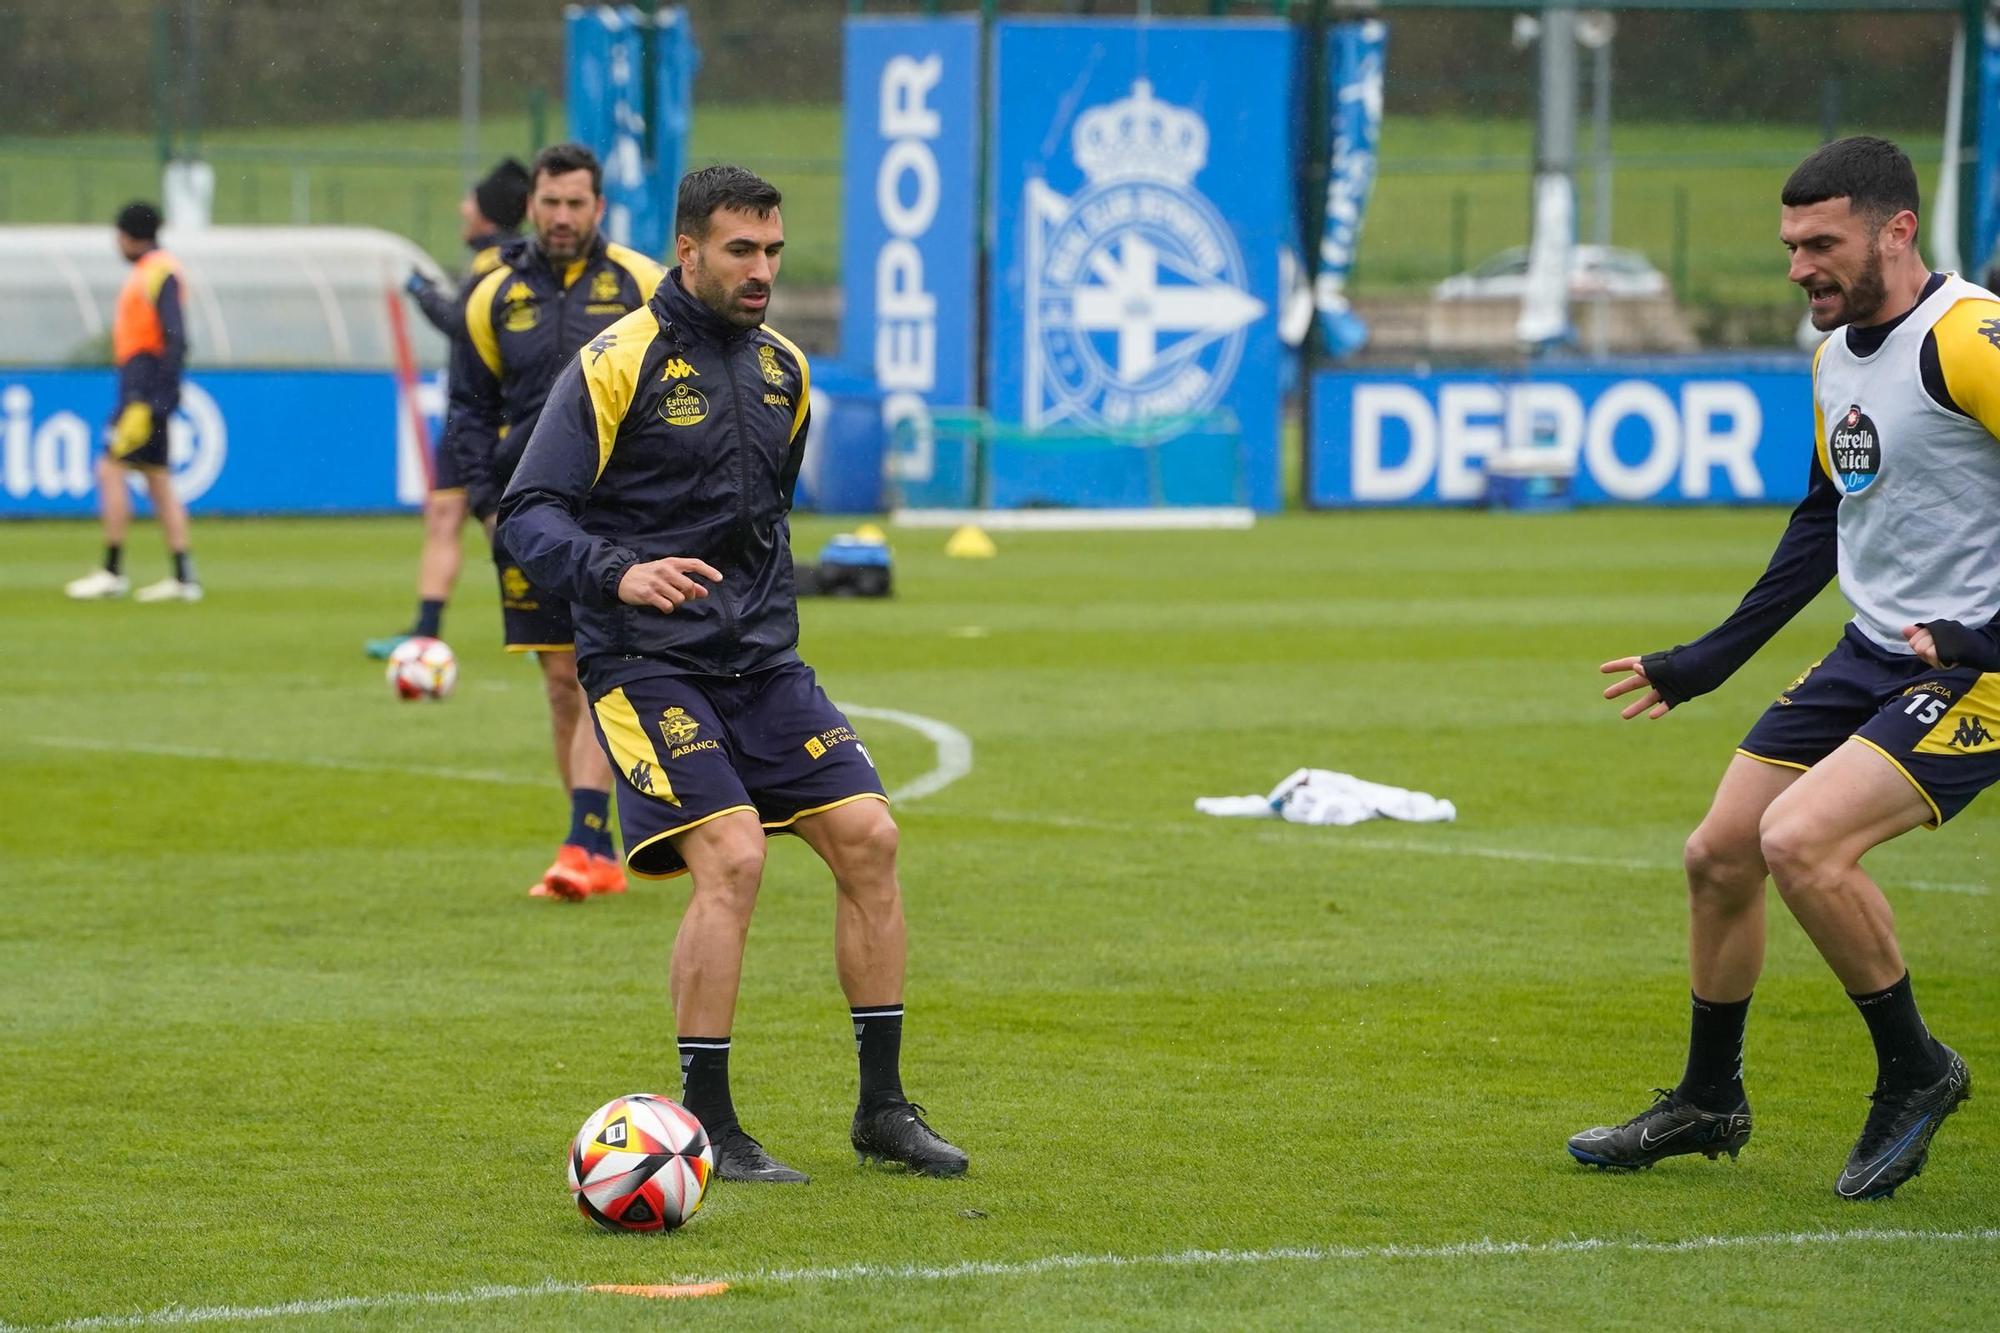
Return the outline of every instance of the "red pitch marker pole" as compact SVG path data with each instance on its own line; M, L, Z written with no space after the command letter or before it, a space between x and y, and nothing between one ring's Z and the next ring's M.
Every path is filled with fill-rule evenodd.
M392 342L396 360L396 374L399 396L407 410L425 475L427 492L435 485L435 466L427 424L418 400L418 379L404 310L399 293L391 287L386 293Z

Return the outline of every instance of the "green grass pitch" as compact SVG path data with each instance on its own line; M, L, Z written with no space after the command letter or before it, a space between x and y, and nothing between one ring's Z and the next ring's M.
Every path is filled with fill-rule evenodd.
M1782 510L1285 516L1246 533L1006 535L993 561L947 561L941 533L893 530L900 592L892 601L808 603L803 646L837 700L937 718L972 739L972 772L899 810L912 941L905 1081L974 1163L955 1183L858 1170L846 1146L853 1048L831 961L831 885L801 844L776 842L750 944L734 1066L745 1123L814 1180L802 1189L718 1185L693 1225L666 1238L601 1235L567 1201L562 1153L583 1117L618 1092L678 1089L663 967L686 889L669 883L570 908L525 898L563 826L533 666L500 653L491 576L475 537L446 628L463 664L459 695L440 706L397 703L358 647L408 614L416 520L203 522L196 543L211 598L200 606L68 605L58 591L97 551L87 524L0 524L0 1324L307 1328L1607 1327L1987 1327L2000 1301L2000 1005L1999 797L1876 853L1929 1021L1968 1058L1981 1092L1939 1135L1928 1171L1887 1205L1842 1204L1830 1187L1864 1115L1873 1066L1861 1021L1774 897L1771 962L1753 1008L1748 1056L1757 1135L1736 1165L1681 1158L1631 1177L1578 1168L1561 1148L1571 1131L1635 1112L1680 1070L1686 1017L1680 844L1755 711L1833 639L1844 611L1826 596L1723 690L1658 723L1621 723L1599 695L1598 661L1683 640L1719 620L1764 562ZM1452 797L1457 824L1316 829L1196 816L1195 795L1260 791L1307 763ZM930 741L879 719L860 726L892 787L934 767ZM729 1280L724 1297L675 1305L584 1291L589 1284ZM141 526L128 548L137 579L157 577L156 533ZM808 553L837 525L813 518L798 533Z

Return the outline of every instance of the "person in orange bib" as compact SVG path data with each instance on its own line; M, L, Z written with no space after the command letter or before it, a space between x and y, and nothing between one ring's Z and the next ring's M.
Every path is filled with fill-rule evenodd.
M147 202L126 205L116 219L116 243L133 268L118 297L113 326L113 352L118 371L118 399L107 433L107 452L97 457L95 471L99 512L105 535L105 555L102 567L65 585L68 597L80 600L120 598L131 590L122 568L123 543L131 520L131 501L125 481L128 469L143 476L153 509L158 516L172 561L171 576L137 590L140 602L199 601L202 596L189 549L189 519L169 477L169 422L178 405L187 344L183 311L184 283L179 263L158 246L160 212Z

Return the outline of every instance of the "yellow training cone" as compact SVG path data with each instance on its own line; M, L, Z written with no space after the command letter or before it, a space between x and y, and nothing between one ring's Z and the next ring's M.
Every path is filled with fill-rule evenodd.
M853 536L860 541L877 544L886 544L886 534L883 528L873 522L860 524L855 530Z
M948 540L944 548L946 556L957 558L991 558L997 554L997 549L991 538L977 526L967 525L957 529Z

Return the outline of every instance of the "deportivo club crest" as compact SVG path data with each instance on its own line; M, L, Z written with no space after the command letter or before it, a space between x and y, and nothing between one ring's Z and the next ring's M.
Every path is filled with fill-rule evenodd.
M1032 426L1074 421L1117 425L1210 410L1229 388L1243 351L1247 328L1267 311L1265 303L1247 291L1243 256L1230 226L1191 182L1207 163L1209 134L1199 114L1155 98L1149 80L1139 79L1125 98L1079 115L1071 134L1074 159L1089 184L1068 199L1038 179L1027 182L1024 201L1027 298L1024 419Z
M700 729L699 722L687 714L683 708L677 706L666 709L658 723L664 739L670 747L676 748L686 745L696 739Z

